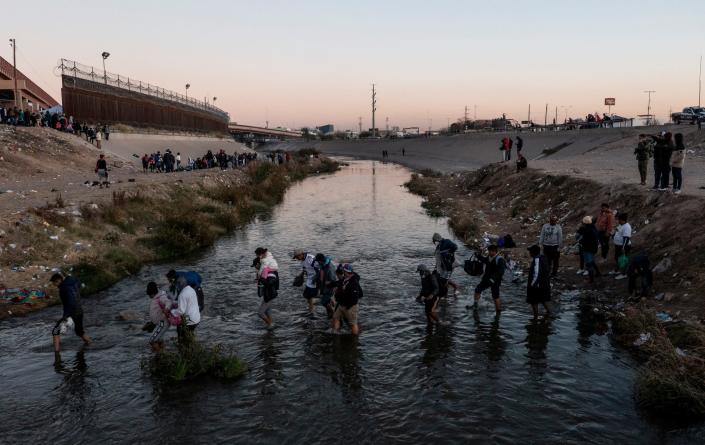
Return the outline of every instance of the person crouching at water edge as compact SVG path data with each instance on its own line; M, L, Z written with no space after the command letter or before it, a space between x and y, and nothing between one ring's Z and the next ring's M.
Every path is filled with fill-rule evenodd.
M142 330L151 332L149 343L154 352L158 352L162 350L164 346L163 338L168 330L169 326L168 318L174 304L165 291L159 289L155 282L150 282L147 286L146 292L150 299L149 312L149 321Z
M177 331L179 342L183 343L188 342L191 338L195 338L195 330L201 319L198 303L197 293L188 283L186 277L179 275L176 279L176 288L178 292L177 301L177 307L171 310L171 315L175 317L181 317L183 321L177 326Z
M278 265L272 254L267 248L259 247L255 250L256 257L253 265L256 269L256 279L258 286L258 296L262 298L262 302L258 310L258 315L265 323L268 329L273 327L273 321L271 313L272 302L278 295L279 284Z
M307 301L310 315L314 314L315 302L314 300L318 297L319 292L317 284L317 278L320 267L316 261L315 256L302 250L298 249L292 253L292 258L302 262L302 272L297 278L295 282L303 280L305 277L305 282L303 296Z
M501 282L506 268L506 262L502 256L498 254L498 248L495 244L488 247L488 257L479 256L479 259L486 264L485 271L480 282L475 290L474 301L474 308L477 309L478 303L481 297L482 292L491 287L491 294L494 301L497 316L501 312L500 289Z
M65 277L58 272L51 277L50 282L59 289L59 294L63 309L63 313L62 317L56 324L52 331L54 351L60 353L60 335L67 332L69 328L73 327L76 335L82 339L85 344L90 344L91 340L85 333L83 326L83 312L80 299L80 282L71 276Z
M534 320L538 319L538 303L542 304L546 311L545 316L550 316L551 312L547 304L550 300L551 295L549 266L544 255L541 255L541 248L537 245L532 245L528 250L532 259L531 260L527 285L527 303L531 305L533 313Z
M351 264L344 264L342 267L343 275L343 279L339 286L336 296L337 305L333 317L333 328L335 333L339 332L341 325L341 320L344 318L350 326L351 332L354 336L359 334L358 319L358 301L364 295L359 283L360 277L355 273Z
M436 323L441 323L436 313L437 304L439 299L438 295L439 291L438 273L436 271L431 272L427 266L423 264L417 266L417 271L421 278L421 287L418 299L419 302L423 302L425 307L425 315L429 324Z

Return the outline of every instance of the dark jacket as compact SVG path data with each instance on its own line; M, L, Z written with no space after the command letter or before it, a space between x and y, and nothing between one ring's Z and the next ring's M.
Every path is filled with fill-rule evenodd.
M359 282L360 278L358 274L354 273L351 277L343 280L341 292L338 293L336 297L338 304L339 304L346 308L350 308L358 303L359 298L361 298L363 293Z
M527 291L538 289L543 293L548 292L550 295L550 271L544 255L538 255L539 263L538 279L535 284L533 284L535 276L534 264L535 258L532 258L530 263L527 287Z
M497 254L494 258L490 259L489 256L485 257L481 256L479 258L482 262L486 264L485 271L482 278L483 281L489 281L495 284L501 283L506 267L506 262L501 255Z
M71 276L67 276L63 281L59 287L59 294L63 307L63 318L76 315L81 312L80 291L80 282Z
M594 224L583 224L578 230L579 243L583 251L594 254L598 253L599 238L597 230Z
M670 162L670 158L674 147L673 141L667 141L663 138L659 137L654 137L655 142L653 154L655 164L667 166Z
M437 278L438 274L434 271L434 272L426 274L421 278L421 288L420 295L425 298L434 296L438 294L440 289Z

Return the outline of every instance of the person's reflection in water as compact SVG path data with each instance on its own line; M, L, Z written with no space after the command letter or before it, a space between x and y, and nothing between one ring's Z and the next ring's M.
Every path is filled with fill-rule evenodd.
M579 305L579 310L576 314L577 320L577 324L576 328L579 334L577 340L584 350L589 349L592 344L591 336L595 335L603 335L607 333L609 328L605 316L601 313L595 313L594 308L594 304L598 301L585 298L581 298Z
M425 351L422 357L422 363L429 368L433 368L437 360L446 358L452 347L453 343L453 339L447 327L431 324L427 324L426 329L426 334L421 344L421 348Z
M266 395L272 395L277 393L277 390L283 380L283 375L282 368L278 360L281 353L278 347L278 340L273 331L268 331L261 337L260 348L260 355L262 360L263 378L261 394Z
M525 340L525 345L527 349L527 362L530 370L530 374L540 376L544 374L548 366L546 351L548 344L548 338L553 332L550 320L547 319L543 320L533 320L526 326L527 336Z
M332 352L333 359L339 368L339 372L334 372L332 375L334 382L340 385L343 399L346 403L361 400L362 378L360 374L361 368L359 364L360 355L359 346L359 338L356 336L344 335L335 336Z
M485 352L490 362L499 362L505 354L507 347L507 342L504 338L500 330L500 324L501 314L496 314L490 324L488 329L487 325L483 324L478 310L473 310L473 318L475 322L476 334L479 345L486 345Z
M63 375L63 382L56 389L59 400L59 405L66 408L66 412L83 414L89 409L86 405L87 398L91 392L91 388L86 379L88 367L85 360L85 353L83 347L77 351L74 362L64 362L60 352L54 353L54 369L57 374Z

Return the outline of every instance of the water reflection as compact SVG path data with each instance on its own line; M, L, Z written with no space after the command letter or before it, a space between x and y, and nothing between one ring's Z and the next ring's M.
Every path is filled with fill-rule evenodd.
M478 345L482 346L482 350L490 362L499 362L503 357L507 350L508 344L506 340L503 336L500 330L500 324L501 314L493 315L492 321L488 324L482 321L479 310L473 310L473 317Z
M527 336L525 340L525 346L527 350L527 363L530 370L530 374L541 376L545 373L548 366L548 362L546 352L549 341L549 336L553 333L550 319L533 320L526 325Z

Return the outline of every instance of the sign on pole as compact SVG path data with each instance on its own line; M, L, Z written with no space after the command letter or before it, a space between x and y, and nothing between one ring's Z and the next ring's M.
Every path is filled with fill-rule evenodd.
M615 102L616 102L615 98L605 98L604 101L604 105L607 106L615 106Z

